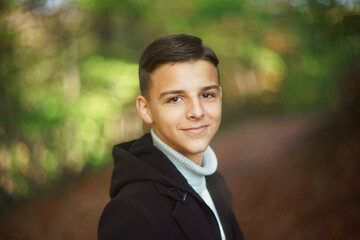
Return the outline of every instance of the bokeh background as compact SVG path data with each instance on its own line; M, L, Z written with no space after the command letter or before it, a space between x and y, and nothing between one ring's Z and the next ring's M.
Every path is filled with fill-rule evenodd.
M234 194L235 212L247 239L360 239L360 162L360 3L355 0L197 0L98 0L5 0L0 3L0 238L9 239L96 239L97 221L106 202L112 161L111 148L116 143L136 138L142 134L144 126L135 109L134 99L138 94L137 62L143 49L156 38L170 34L185 33L201 37L206 45L214 49L220 60L221 82L223 90L223 124L213 144L219 158L220 168Z

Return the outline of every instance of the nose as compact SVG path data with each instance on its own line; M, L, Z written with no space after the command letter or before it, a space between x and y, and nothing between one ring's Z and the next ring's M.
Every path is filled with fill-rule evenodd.
M189 104L187 114L187 118L191 120L201 119L203 118L205 114L204 113L203 107L199 99L194 99L196 100L189 101Z

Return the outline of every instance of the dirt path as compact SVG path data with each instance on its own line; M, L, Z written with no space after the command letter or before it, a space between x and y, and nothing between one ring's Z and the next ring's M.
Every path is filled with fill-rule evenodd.
M222 158L223 163L220 167L233 193L235 212L246 237L253 240L271 239L314 240L322 239L333 240L351 240L360 239L360 178L358 172L360 168L360 131L350 126L322 126L322 119L318 117L272 120L251 122L239 128L224 133L215 142L215 150Z
M269 119L246 122L234 128L225 130L217 135L212 145L219 158L219 169L225 176L233 192L235 212L247 239L255 240L270 239L360 239L360 235L357 229L360 222L359 191L360 187L358 183L346 187L342 185L355 181L360 182L353 169L360 166L352 161L345 161L346 169L340 169L339 161L333 160L332 165L343 174L336 173L333 168L326 167L320 155L313 154L320 159L314 168L309 168L309 164L303 162L311 156L311 146L317 146L316 142L310 146L304 144L315 130L313 119L309 118L277 119ZM0 239L16 240L29 239L72 239L85 240L96 239L97 225L101 212L108 199L108 189L110 181L111 169L97 175L87 178L75 183L64 193L58 196L40 200L24 206L19 206L11 211L5 219L0 222ZM355 135L351 145L340 151L346 152L353 149L357 155L359 135ZM352 155L346 155L351 160ZM339 147L335 144L334 149Z
M110 171L106 171L90 178L83 179L79 182L75 183L61 195L39 200L27 205L18 206L9 213L0 224L0 239L10 239L25 240L36 239L40 240L45 239L53 240L62 239L96 239L97 223L103 207L108 200L108 188L110 181Z

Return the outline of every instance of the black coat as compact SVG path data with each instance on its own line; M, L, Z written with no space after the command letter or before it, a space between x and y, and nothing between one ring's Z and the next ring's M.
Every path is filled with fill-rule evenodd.
M138 140L114 146L113 153L115 165L111 183L110 194L111 200L106 206L100 219L98 231L99 240L122 239L139 240L143 239L200 240L221 240L220 233L216 218L212 211L197 193L193 189L182 175L165 155L153 145L150 134L146 134ZM231 194L224 180L220 174L216 173L206 177L207 187L214 202L227 239L244 239L232 210Z

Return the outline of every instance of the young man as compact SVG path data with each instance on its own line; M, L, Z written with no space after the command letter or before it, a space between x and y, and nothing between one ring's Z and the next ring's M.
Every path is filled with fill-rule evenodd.
M201 240L221 240L244 239L233 212L231 195L221 175L216 172L217 159L209 144L218 129L221 117L222 92L219 82L218 60L214 52L202 43L200 38L183 34L163 37L150 44L144 51L140 59L139 68L140 87L142 95L137 98L137 108L140 115L145 122L152 125L151 132L134 141L117 145L113 149L115 166L112 178L110 192L111 200L104 209L99 223L98 238L102 240L119 239L138 240L142 239Z

